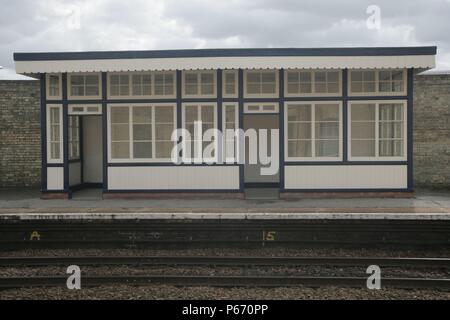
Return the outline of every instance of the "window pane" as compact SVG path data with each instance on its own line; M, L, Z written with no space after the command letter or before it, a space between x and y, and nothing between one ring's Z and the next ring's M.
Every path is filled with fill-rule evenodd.
M151 107L133 107L132 111L133 113L133 123L151 123L152 121L152 111Z
M312 73L310 72L300 72L300 82L311 82L312 80Z
M289 94L293 94L300 93L299 90L299 86L298 84L288 83L287 90L287 91Z
M59 141L60 139L60 126L58 125L51 125L51 129L50 140L53 141Z
M115 107L111 108L111 122L114 123L128 123L129 121L129 108L127 107Z
M59 96L59 76L58 76L53 75L49 76L49 84L50 82L49 95L52 96Z
M111 127L111 140L114 141L122 141L129 140L129 125L127 124L113 124Z
M352 71L351 73L351 77L352 81L359 81L359 82L363 80L362 71Z
M261 94L272 94L276 93L276 87L275 83L263 83L261 88L262 90Z
M165 91L164 89L165 85L165 79L163 74L156 74L155 77L155 95L164 95Z
M375 156L375 140L353 140L352 138L351 145L351 152L352 156L357 157L371 157Z
M291 157L311 157L311 143L310 139L305 141L288 141L288 156Z
M317 104L315 107L315 120L318 121L339 121L339 105L333 104Z
M115 159L128 159L129 157L129 142L112 142L111 145L111 157Z
M263 72L261 76L262 82L265 83L269 82L270 83L275 83L276 81L276 77L275 72Z
M236 109L234 105L230 106L226 106L226 122L235 122Z
M404 156L403 151L403 140L381 140L379 143L379 152L380 156L385 156L389 157L393 156L396 157L400 157Z
M289 123L288 126L288 139L311 139L311 123Z
M133 145L133 157L136 158L152 158L152 143L150 142L134 142Z
M134 124L133 127L133 139L134 141L145 140L151 140L152 138L152 125L150 124ZM124 139L116 139L119 140L126 140Z
M198 120L198 110L197 106L186 106L185 109L185 121L188 122L193 122Z
M97 75L87 75L85 79L87 87L88 85L97 86L98 88L99 83L99 79ZM120 76L124 79L128 77L129 76Z
M403 81L403 71L401 70L399 71L392 71L392 80L397 81Z
M364 82L363 85L363 92L375 92L375 82Z
M288 121L311 121L311 105L289 105L288 108Z
M227 72L223 75L225 75L225 80L224 78L225 86L225 91L224 93L228 95L234 95L237 93L236 90L236 73L234 72Z
M355 93L358 93L362 92L362 82L353 82L352 80L351 87L351 91Z
M310 83L301 83L300 86L300 93L306 94L308 93L312 93L312 84Z
M359 121L364 120L375 121L375 104L352 104L351 107L351 120L354 121Z
M86 95L83 93L85 92L84 90L84 86L71 86L71 95L74 96L82 96Z
M113 96L118 96L120 93L120 86L111 85L110 90L110 94Z
M316 71L315 74L315 82L326 82L326 72L320 72Z
M330 82L339 82L339 72L327 72L327 81Z
M210 123L214 122L214 107L212 106L202 106L201 111L201 118L203 122L210 122Z
M172 149L174 148L174 143L170 141L168 142L156 142L155 146L156 158L170 158L171 156Z
M389 71L380 71L379 74L379 80L382 81L390 81L391 79L391 72Z
M155 107L155 121L158 123L162 123L160 122L167 123L173 123L174 121L174 116L173 112L174 112L172 107L166 107L158 106L160 107Z
M214 75L211 73L202 73L200 76L202 85L203 84L213 84L214 82Z
M186 85L185 88L185 93L189 95L197 95L198 91L197 89L197 85Z
M155 131L156 136L156 140L171 140L171 136L173 132L174 128L172 124L156 124Z
M262 93L260 91L261 87L260 89L260 84L255 84L247 83L247 93L252 94L258 94Z
M71 79L71 85L79 86L80 85L84 85L84 77L82 76L72 75L70 79Z
M58 108L51 108L50 111L50 119L51 123L56 124L60 122L60 109Z
M382 120L403 120L403 104L380 104L379 107L379 119Z
M375 71L364 71L363 74L363 80L366 81L375 81Z
M339 122L316 122L315 127L315 138L318 139L339 139Z
M352 122L351 127L351 132L352 138L357 139L375 139L375 123L373 122Z
M287 72L287 79L288 83L298 83L300 80L300 76L299 72Z
M315 151L317 157L338 157L339 155L339 141L337 140L316 140Z
M339 91L339 84L337 83L329 83L328 86L328 93L338 93Z
M258 83L262 82L261 81L261 74L256 72L248 72L247 75L247 82Z
M51 158L54 159L59 159L61 155L60 150L60 143L58 142L54 143L51 143Z
M209 83L202 83L201 86L201 94L204 95L209 95L214 94L214 85Z
M317 83L316 81L315 86L315 92L318 93L326 93L327 91L326 83Z
M99 90L98 86L86 86L86 96L95 96L99 95Z
M129 94L129 86L121 86L120 89L120 95L124 96L128 96Z

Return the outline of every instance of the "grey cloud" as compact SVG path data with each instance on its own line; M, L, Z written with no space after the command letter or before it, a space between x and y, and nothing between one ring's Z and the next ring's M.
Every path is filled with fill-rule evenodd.
M259 47L294 46L299 47L350 46L439 45L438 63L442 67L450 67L450 0L373 1L365 0L344 0L340 1L310 0L297 1L293 0L280 1L270 0L230 0L226 1L206 0L137 0L133 1L113 0L39 0L35 1L15 0L2 4L2 14L0 18L0 65L13 66L12 53L16 51L118 50L217 47ZM365 27L366 9L371 3L381 7L382 30L369 30ZM68 14L73 6L81 7L81 29L74 30L67 27Z

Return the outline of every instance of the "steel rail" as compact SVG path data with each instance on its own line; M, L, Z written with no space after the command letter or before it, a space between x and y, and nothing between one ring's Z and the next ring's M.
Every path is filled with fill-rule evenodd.
M450 268L450 258L433 258L363 257L280 257L232 256L118 256L89 256L53 257L0 257L0 267L17 266L60 266L76 264L77 265L92 265L96 266L117 265L200 265L223 266L303 266L307 265L322 266L356 266L375 265L387 267L423 267Z
M92 287L117 284L138 285L159 284L181 286L207 286L230 287L288 287L303 286L310 287L333 286L362 288L366 287L366 283L367 279L362 277L323 277L269 276L188 276L166 275L154 275L150 276L82 276L81 281L81 287ZM66 286L67 277L4 277L0 278L0 289L6 289L28 287L39 287ZM383 278L381 281L381 287L406 288L429 288L450 290L450 279L410 278Z

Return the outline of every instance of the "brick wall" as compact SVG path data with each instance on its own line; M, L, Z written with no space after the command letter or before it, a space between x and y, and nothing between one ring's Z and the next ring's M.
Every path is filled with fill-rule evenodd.
M421 187L450 187L450 74L446 75L436 75L416 76L414 87L414 177L415 185Z
M23 186L40 186L40 167L41 163L40 146L40 127L39 112L40 108L39 101L39 81L10 81L4 80L0 82L0 187Z

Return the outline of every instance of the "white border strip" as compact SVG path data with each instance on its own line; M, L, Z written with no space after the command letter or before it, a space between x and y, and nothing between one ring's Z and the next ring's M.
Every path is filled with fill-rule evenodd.
M233 220L236 219L246 219L255 220L259 219L300 220L361 220L450 220L450 213L56 213L20 213L16 214L0 214L0 220L84 220L128 220L139 219L144 220L167 219L195 220L204 219Z

